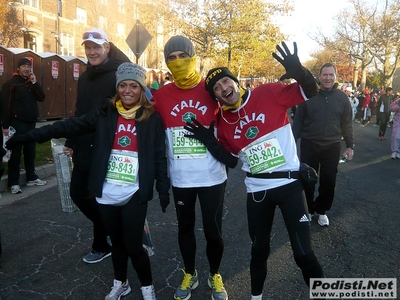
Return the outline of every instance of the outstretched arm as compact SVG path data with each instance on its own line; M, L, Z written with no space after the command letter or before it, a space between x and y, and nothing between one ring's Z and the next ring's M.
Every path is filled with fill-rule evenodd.
M281 82L286 79L293 78L299 83L307 97L310 98L318 93L318 86L311 72L302 65L297 54L297 46L296 42L293 43L294 47L294 52L292 55L285 42L282 42L282 48L278 44L276 47L281 56L281 58L278 54L274 53L272 55L276 60L284 66L286 73L280 77Z

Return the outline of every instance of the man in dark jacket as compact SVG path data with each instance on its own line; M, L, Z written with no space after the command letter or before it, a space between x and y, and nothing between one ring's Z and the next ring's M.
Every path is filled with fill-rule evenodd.
M327 63L322 66L319 74L320 92L304 103L300 104L297 109L293 126L293 132L295 139L301 138L300 147L300 161L307 164L315 169L319 174L319 194L314 202L314 196L315 186L305 189L310 219L315 211L318 215L318 222L320 226L329 226L329 220L326 213L331 207L333 202L336 179L337 169L340 157L341 145L342 136L347 147L342 155L347 160L352 160L354 153L354 142L352 122L352 111L350 102L346 94L337 88L336 77L336 68L332 63Z
M9 126L14 127L16 135L23 134L36 127L36 124L39 114L37 102L44 102L45 95L41 86L37 81L35 75L32 71L32 62L27 58L22 58L18 61L17 72L13 74L12 78L4 83L2 87L2 103L3 107L2 116L2 131L5 136L9 136ZM36 143L31 142L22 144L14 149L8 163L8 186L13 194L22 193L19 183L21 153L23 148L24 160L24 164L26 172L26 186L32 186L37 185L42 186L48 182L39 179L34 167L34 163L36 155Z
M93 29L84 33L82 37L86 55L88 62L86 71L81 74L78 83L78 90L75 116L81 116L89 112L97 105L102 105L116 94L116 84L115 73L119 65L123 62L128 62L129 58L109 41L107 35L104 31L97 29ZM91 251L83 257L83 261L90 263L96 263L111 255L109 243L107 241L107 236L99 214L98 205L93 195L88 191L88 183L90 172L90 168L93 155L94 132L75 139L67 139L65 146L67 151L69 151L74 163L70 186L70 194L71 198L84 215L93 222L94 237Z
M380 127L379 132L379 140L383 141L384 139L385 141L385 134L386 130L390 117L390 104L392 103L393 99L393 90L390 86L385 89L385 94L382 94L379 98L377 105L377 115L379 115L379 123L378 123Z

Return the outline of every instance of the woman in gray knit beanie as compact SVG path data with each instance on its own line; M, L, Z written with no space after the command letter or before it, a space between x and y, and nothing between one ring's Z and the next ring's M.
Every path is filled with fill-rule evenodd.
M33 130L26 134L14 135L14 139L9 139L9 149L28 141L47 141L54 137L65 136L80 136L90 133L94 135L93 154L89 178L89 191L96 199L101 219L112 242L112 258L114 274L113 285L110 292L106 295L105 300L115 300L130 293L131 289L128 279L128 261L130 260L140 282L143 300L157 300L153 283L150 260L142 244L143 233L148 204L153 197L153 188L155 181L162 211L165 212L170 202L169 197L170 182L167 173L167 164L165 150L165 134L162 121L158 113L154 112L153 104L146 95L146 70L134 63L122 63L116 71L117 93L110 103L108 98L107 103L80 117L75 117Z

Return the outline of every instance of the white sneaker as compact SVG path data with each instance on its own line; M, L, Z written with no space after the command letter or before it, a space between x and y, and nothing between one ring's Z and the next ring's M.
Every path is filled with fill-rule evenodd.
M319 215L318 220L318 224L321 226L329 226L329 220L326 214L322 215Z
M400 153L396 153L396 158L399 159L400 159Z
M22 193L22 191L19 185L15 185L11 186L11 193L13 194L17 194Z
M120 300L121 296L124 296L132 292L127 279L124 285L121 281L117 280L114 279L114 286L113 286L111 291L105 298L105 300Z
M47 181L40 180L39 178L33 181L29 181L26 183L27 184L25 185L30 187L35 185L38 186L43 186L47 184Z
M395 152L394 151L391 155L391 159L396 159L397 157L397 153Z
M253 296L252 294L251 299L252 300L262 300L262 294L261 294L257 296Z
M149 285L151 286L145 286L141 287L142 294L143 298L143 300L156 300L155 291L155 289L153 285Z

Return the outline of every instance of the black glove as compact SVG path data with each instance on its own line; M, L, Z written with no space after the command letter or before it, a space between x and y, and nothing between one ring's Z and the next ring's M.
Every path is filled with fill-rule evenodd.
M167 206L170 204L169 193L161 193L163 194L159 194L160 203L161 209L162 207L162 212L165 213L166 211Z
M297 54L297 46L296 42L293 43L294 47L294 52L295 53L291 54L285 42L282 42L282 47L283 45L284 50L278 45L277 44L276 48L279 52L281 54L282 58L280 57L275 53L272 54L275 59L284 66L286 72L285 74L281 76L280 80L283 81L283 80L292 78L296 79L297 76L301 71L302 66L300 62L299 58Z
M185 137L194 138L198 140L204 144L207 148L207 144L209 144L217 141L214 134L214 128L215 120L212 121L208 129L206 128L194 118L191 118L193 123L187 123L187 126L184 126L185 129L189 131L194 134L186 134L184 135Z
M30 134L24 133L26 134L17 134L12 136L6 143L6 149L11 150L13 149L20 144L31 142L35 142L35 141L32 136L28 135Z
M208 129L201 125L196 119L192 118L193 123L187 123L187 126L184 126L185 129L193 133L194 134L186 134L183 136L191 138L196 138L206 146L208 150L214 157L216 159L227 166L234 169L238 162L238 158L234 156L222 146L214 136L214 127L215 121L213 120L210 125Z
M282 58L275 53L271 54L275 59L284 66L286 73L280 77L280 81L291 78L295 79L301 86L306 96L309 98L317 94L318 92L318 86L313 76L310 71L303 67L301 63L297 54L297 46L296 42L293 43L294 47L294 52L295 53L291 54L285 42L281 42L284 50L278 45L276 47Z

